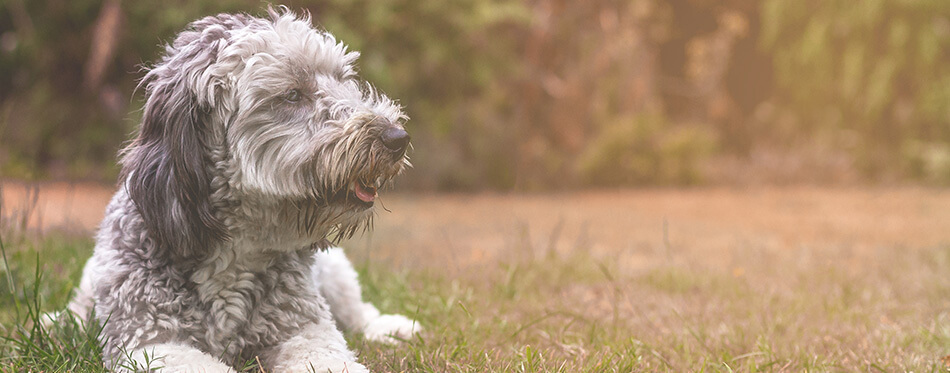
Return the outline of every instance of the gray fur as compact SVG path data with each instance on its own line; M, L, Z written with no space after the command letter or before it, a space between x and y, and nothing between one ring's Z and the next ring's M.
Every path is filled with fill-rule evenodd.
M396 103L357 79L354 64L358 56L327 33L311 28L309 17L299 18L284 9L270 12L270 19L224 14L195 21L166 48L166 56L145 75L146 105L138 137L122 152L122 178L101 225L95 250L71 309L82 316L92 301L101 324L105 358L117 369L136 353L157 345L168 354L169 371L193 366L174 363L193 353L210 355L209 360L233 366L258 355L272 371L294 371L307 364L333 369L339 361L351 372L360 370L335 324L382 338L386 335L410 336L419 329L402 316L381 314L360 299L355 273L339 249L321 253L331 242L370 227L374 208L354 197L354 182L370 188L381 187L410 165L402 153L394 154L379 142L380 133L391 127L402 127L407 118ZM209 372L222 366L198 365Z

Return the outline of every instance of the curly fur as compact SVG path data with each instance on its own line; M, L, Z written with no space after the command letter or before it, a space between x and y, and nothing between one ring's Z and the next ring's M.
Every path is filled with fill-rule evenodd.
M358 56L328 33L313 29L309 17L298 17L285 9L271 10L269 19L225 14L197 20L168 46L164 58L148 71L142 83L147 99L138 136L122 153L123 173L98 233L96 247L69 309L81 317L90 317L90 308L103 327L104 358L114 370L131 370L157 364L167 371L227 371L249 359L260 358L268 372L366 371L347 347L338 327L363 332L367 338L385 341L410 337L420 329L414 322L400 315L381 315L375 307L362 301L356 274L340 248L328 248L331 242L370 227L373 213L371 194L409 166L404 146L393 148L380 139L385 130L402 129L406 118L399 106L358 79L354 65Z

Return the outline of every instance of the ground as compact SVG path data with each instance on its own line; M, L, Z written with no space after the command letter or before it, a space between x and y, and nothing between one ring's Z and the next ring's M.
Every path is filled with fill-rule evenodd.
M544 194L382 194L374 231L343 244L361 272L367 296L388 312L402 312L419 319L428 330L420 338L395 347L378 346L351 335L352 344L366 364L378 371L688 371L880 370L947 371L950 352L950 190L913 187L861 188L753 187L745 188L652 189ZM27 253L38 252L41 269L53 268L45 307L60 306L91 245L88 238L110 196L110 187L62 184L43 185L36 199L21 185L5 183L2 208L8 231L31 227L14 242L4 237L21 277L36 263ZM5 329L12 330L13 311L0 309ZM0 365L19 357L12 352L2 352ZM29 217L23 215L24 206L34 206ZM28 291L20 291L23 301L31 299ZM13 302L1 301L0 306L13 307Z

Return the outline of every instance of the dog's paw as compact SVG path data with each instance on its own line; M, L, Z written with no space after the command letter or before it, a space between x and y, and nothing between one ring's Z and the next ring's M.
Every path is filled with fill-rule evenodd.
M320 360L305 363L301 366L292 366L278 365L270 371L277 373L306 373L369 373L369 370L364 366L356 362L339 360Z
M390 343L396 343L400 340L406 340L411 338L422 330L422 327L415 321L401 315L388 314L382 315L367 324L363 331L365 338L371 341Z

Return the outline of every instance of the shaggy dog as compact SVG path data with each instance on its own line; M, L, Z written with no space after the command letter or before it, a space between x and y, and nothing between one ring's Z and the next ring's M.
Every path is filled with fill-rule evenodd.
M142 370L159 367L167 371L224 372L257 357L268 372L366 372L348 348L339 328L363 333L371 341L410 337L420 329L415 322L399 315L382 315L373 305L362 302L356 273L341 249L328 247L335 241L370 227L377 190L410 165L405 154L409 140L401 107L359 79L353 66L358 56L326 32L313 29L309 17L299 17L284 8L269 11L269 19L224 14L198 20L177 36L160 62L148 71L142 82L147 97L139 134L121 155L122 175L98 232L96 246L69 309L79 317L95 316L101 325L105 360L113 370Z

